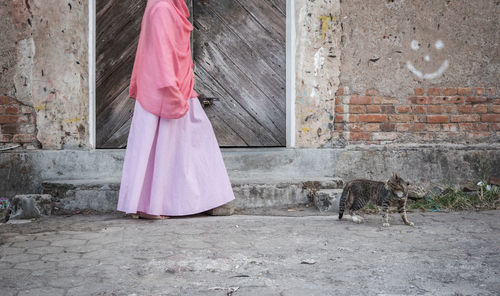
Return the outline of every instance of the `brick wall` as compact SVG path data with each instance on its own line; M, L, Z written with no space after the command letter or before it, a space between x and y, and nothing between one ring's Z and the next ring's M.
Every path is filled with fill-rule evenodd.
M7 96L0 96L0 145L7 143L15 143L27 148L37 148L39 145L36 139L36 114L34 108L21 104L16 100Z
M336 95L335 120L334 137L345 139L350 144L420 143L460 143L458 144L500 142L500 100L494 87L451 87L415 88L413 96L402 98L380 96L376 89L368 89L363 95L355 94L347 95L341 86Z

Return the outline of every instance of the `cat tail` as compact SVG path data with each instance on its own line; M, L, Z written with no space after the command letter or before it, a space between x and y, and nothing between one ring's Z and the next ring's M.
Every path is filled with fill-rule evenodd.
M342 219L345 208L345 204L351 188L350 189L350 184L347 184L344 189L341 196L339 204L339 220L341 220Z

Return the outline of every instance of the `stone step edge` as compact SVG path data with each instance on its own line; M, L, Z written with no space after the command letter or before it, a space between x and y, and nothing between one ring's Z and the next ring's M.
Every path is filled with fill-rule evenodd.
M339 195L335 191L341 190L343 183L341 179L328 178L314 181L302 181L292 180L288 181L278 180L268 180L272 182L265 182L249 179L244 182L241 179L239 183L231 182L236 199L232 202L232 206L237 210L256 208L268 208L312 204L315 193ZM96 180L80 179L78 180L47 180L42 183L43 193L52 195L54 198L54 205L56 212L63 214L69 212L77 210L83 211L87 210L105 212L114 211L117 203L120 184L117 180L110 179L106 180Z

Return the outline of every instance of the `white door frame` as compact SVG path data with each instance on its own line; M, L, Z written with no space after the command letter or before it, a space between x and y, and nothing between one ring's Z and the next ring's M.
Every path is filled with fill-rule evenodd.
M296 33L295 26L295 13L294 0L287 0L286 3L286 89L286 147L289 148L295 147L295 58L295 37ZM88 0L88 19L89 23L88 54L89 102L88 124L89 128L89 145L90 149L96 149L96 86L95 82L96 77L95 73L96 69L96 0Z

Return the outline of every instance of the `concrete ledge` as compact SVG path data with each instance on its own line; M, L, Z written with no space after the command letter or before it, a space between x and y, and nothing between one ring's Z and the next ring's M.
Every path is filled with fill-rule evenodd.
M481 163L488 163L487 175L500 175L500 144L491 145L391 146L351 146L340 149L330 148L310 149L282 148L222 149L224 159L231 181L235 184L243 184L242 180L254 180L246 182L259 184L261 180L279 180L290 182L338 178L344 180L359 178L367 178L377 180L384 180L394 171L413 183L428 188L434 185L455 184L465 181L478 180L481 175ZM42 193L42 181L50 180L99 179L120 180L125 150L71 150L49 151L35 150L33 151L8 151L0 153L0 192L6 197L12 197L17 194ZM285 199L294 200L298 198L288 195ZM277 197L281 194L289 194L284 192L276 192ZM255 198L255 203L266 204ZM248 189L241 187L243 192Z
M335 179L322 179L304 182L298 181L267 180L269 182L264 182L256 180L241 180L237 182L232 182L234 194L236 198L233 204L236 210L243 210L255 208L268 207L298 206L307 204L311 202L309 195L312 184L318 189L337 189L342 188L343 184L341 180ZM80 179L76 180L58 180L46 181L42 183L44 194L51 194L54 198L54 214L62 214L78 210L89 210L99 212L111 212L116 210L120 185L120 180L116 179L105 179L101 180L91 179Z

